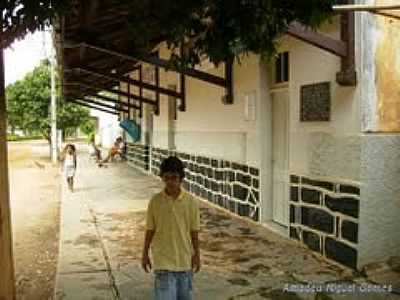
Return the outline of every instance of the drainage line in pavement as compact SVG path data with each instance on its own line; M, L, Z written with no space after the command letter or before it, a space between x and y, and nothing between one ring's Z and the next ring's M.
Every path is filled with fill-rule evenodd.
M93 210L87 205L89 211L92 216L95 227L101 246L104 258L105 258L106 265L107 269L106 270L109 278L110 284L114 298L114 299L118 300L122 298L120 298L120 294L117 287L115 282L115 278L112 272L110 261L109 257L107 253L106 248L103 242L98 225L97 218Z
M98 269L100 270L95 270L79 271L75 271L61 272L58 274L63 275L80 274L84 274L99 273L107 272L109 270L105 269Z

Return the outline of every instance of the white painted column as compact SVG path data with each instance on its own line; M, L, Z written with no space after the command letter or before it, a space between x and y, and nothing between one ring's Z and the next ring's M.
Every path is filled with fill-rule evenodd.
M260 173L260 198L261 204L260 219L262 223L272 220L272 166L271 162L272 150L271 144L272 138L272 113L271 98L269 90L267 67L267 63L260 58L259 65L259 69L260 75L258 105L259 109L257 109L257 140L259 141Z

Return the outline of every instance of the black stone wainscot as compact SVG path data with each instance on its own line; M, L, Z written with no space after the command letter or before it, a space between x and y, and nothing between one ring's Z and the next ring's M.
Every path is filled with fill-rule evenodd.
M351 268L356 269L357 265L357 252L354 248L349 246L344 243L335 240L329 237L326 237L325 242L325 252L327 257L334 260L339 262Z

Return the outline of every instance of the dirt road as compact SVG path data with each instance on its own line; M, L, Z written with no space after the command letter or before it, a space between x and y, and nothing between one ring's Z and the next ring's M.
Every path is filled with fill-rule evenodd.
M52 167L49 157L49 151L47 142L43 141L8 143L10 182L10 195L12 215L12 221L17 298L21 300L39 300L51 299L53 294L59 243L59 197L60 191L58 173L57 169Z

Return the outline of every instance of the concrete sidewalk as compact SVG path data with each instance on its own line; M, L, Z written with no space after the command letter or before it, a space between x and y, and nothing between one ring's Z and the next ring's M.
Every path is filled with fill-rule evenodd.
M153 276L141 270L140 263L145 221L145 211L149 198L162 188L161 182L134 169L123 163L110 163L107 168L99 168L89 160L87 155L80 153L78 157L78 169L76 177L75 192L69 193L64 183L62 194L60 251L55 299L133 299L144 300L152 298ZM283 288L290 284L303 285L309 283L362 284L366 282L365 278L351 270L327 262L299 244L281 237L261 227L231 216L205 204L201 205L201 245L203 270L194 276L195 298L200 300L253 299L400 299L392 294L362 293L337 294L326 292L314 293L284 292Z

